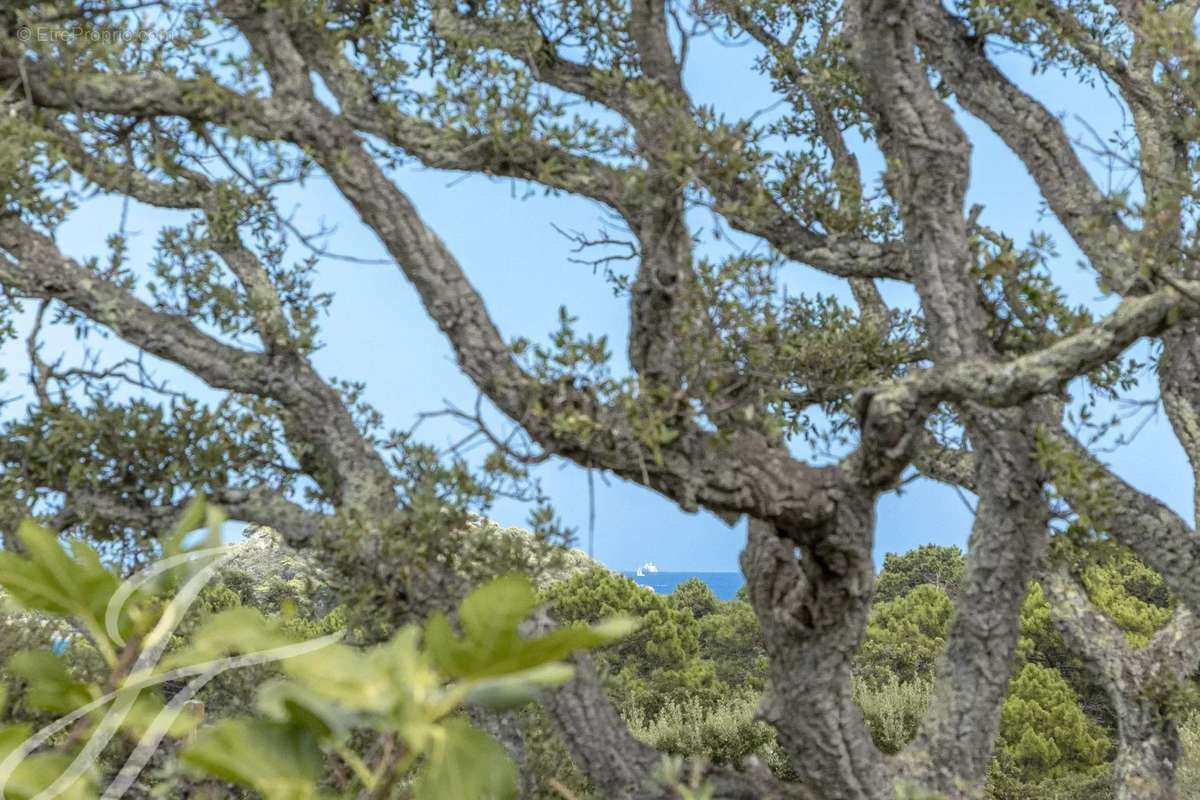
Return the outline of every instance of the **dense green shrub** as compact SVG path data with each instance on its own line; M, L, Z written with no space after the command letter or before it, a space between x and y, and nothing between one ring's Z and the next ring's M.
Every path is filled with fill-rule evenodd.
M924 677L903 683L894 677L882 683L872 683L856 677L852 685L853 697L862 711L875 744L885 753L897 753L916 736L932 695L932 681Z
M670 595L670 603L677 608L690 611L696 619L700 619L716 611L720 602L707 584L698 577L692 577L678 584Z
M1145 646L1153 635L1166 624L1172 613L1172 603L1160 576L1137 559L1127 550L1111 548L1098 563L1088 565L1082 572L1082 578L1091 600L1121 627L1130 645L1136 648Z
M604 671L607 684L625 714L638 710L652 719L668 704L697 700L706 707L712 707L726 692L718 681L715 665L700 655L700 626L691 610L676 607L669 597L661 596L623 576L598 568L579 573L548 588L543 594L561 623L595 622L606 616L626 614L640 621L640 628L630 636L597 654L597 660Z
M992 800L1047 798L1102 800L1111 790L1108 763L1112 744L1101 723L1106 717L1102 692L1082 663L1070 652L1053 622L1048 604L1039 586L1032 584L1022 610L1017 670L1004 709L994 764L987 789ZM901 556L889 555L879 578L876 604L855 664L854 694L878 747L894 754L915 737L930 701L936 664L943 649L953 611L951 595L961 579L962 553L955 548L924 546ZM762 749L753 733L752 696L712 706L689 694L657 709L634 696L626 708L640 737L667 751L733 761L752 752L785 760L778 747ZM699 657L715 664L719 683L733 690L763 688L766 663L754 610L742 599L719 603L705 587L688 584L669 604L699 619ZM1083 575L1092 597L1128 631L1145 636L1161 623L1162 606L1143 599L1162 600L1155 577L1130 558L1114 557L1089 567ZM616 579L591 579L592 590L572 589L598 608L627 610L656 608L662 597L636 594L632 584L615 591ZM628 649L608 663L612 669L628 669L623 659L646 657Z
M739 693L722 700L715 707L705 707L694 700L668 704L654 719L648 719L640 712L635 712L628 720L631 730L637 738L666 753L684 756L700 756L714 764L743 765L747 759L754 758L765 764L776 776L786 780L794 780L795 774L771 727L754 718L760 696L752 693Z
M1075 776L1093 778L1104 773L1112 744L1099 725L1085 715L1073 690L1056 670L1028 662L1010 682L1008 696L1002 708L999 734L995 750L996 771L1000 776L1027 783L1039 783Z
M702 657L709 659L714 665L719 682L733 690L741 688L762 690L766 681L768 663L757 618L750 604L739 599L719 603L715 611L704 616L699 623L699 647Z
M714 763L736 765L755 753L765 760L765 752L776 741L771 726L754 719L758 698L751 694L723 700L714 707L706 707L694 699L669 703L650 721L637 712L629 720L634 735L663 752L682 755L702 755Z
M962 576L964 565L964 555L958 547L930 545L920 546L903 554L887 553L875 586L875 602L887 602L904 596L920 585L931 585L942 589L951 597L956 595Z
M926 584L918 586L902 596L878 604L873 608L867 632L856 660L856 672L865 680L879 686L894 681L906 682L926 678L932 675L936 661L943 651L953 609L952 603L944 589Z
M1111 800L1115 797L1111 776L1107 770L1096 772L1070 773L1058 778L1048 779L1038 782L1027 782L1005 773L993 764L985 791L985 800ZM1180 793L1178 797L1184 800L1193 796Z
M601 568L594 568L552 585L542 594L552 607L556 618L562 622L593 622L609 615L620 613L630 614L642 619L643 624L637 633L604 652L612 659L631 660L634 656L653 662L647 667L679 667L698 654L698 626L694 617L689 611L676 608L669 599L637 584L625 577Z

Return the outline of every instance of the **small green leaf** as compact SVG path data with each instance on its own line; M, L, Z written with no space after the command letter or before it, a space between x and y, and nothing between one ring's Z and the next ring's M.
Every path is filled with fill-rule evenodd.
M497 710L508 710L537 700L542 689L558 686L570 680L574 674L574 668L567 664L551 663L510 675L484 680L470 687L465 702Z
M93 634L103 630L103 620L107 604L119 584L118 577L104 567L94 549L80 541L72 542L71 554L67 552L55 534L30 521L24 521L19 527L17 533L26 555L9 552L0 552L0 586L7 590L15 601L25 608L79 619ZM108 644L106 639L98 644Z
M335 645L281 662L283 670L301 684L349 710L385 714L397 719L406 715L408 707L422 703L440 685L441 680L417 646L418 629L409 626L402 629L388 642L361 652L345 645Z
M64 754L52 753L34 753L23 760L6 783L3 793L4 800L30 800L52 784L72 764L73 758ZM56 800L90 800L96 797L94 775L90 769L61 793L56 795ZM31 736L31 728L26 724L0 728L0 761Z
M24 651L13 655L8 662L8 670L27 684L26 701L35 708L54 713L68 713L93 700L96 696L87 684L74 680L63 660L49 651Z
M194 741L181 752L184 763L213 777L253 789L269 800L311 800L319 795L315 784L322 774L323 757L315 736L305 728L269 720L228 719L200 731Z
M462 601L459 612L459 620L465 637L481 647L493 646L502 640L522 622L537 605L536 591L528 577L512 574L493 580L472 592Z
M206 518L207 504L205 496L201 494L195 497L188 503L175 527L169 532L160 537L164 557L170 557L184 552L184 540L189 534L202 526Z
M426 650L438 668L445 673L452 676L460 676L469 674L473 666L470 650L462 646L454 632L448 619L440 612L435 612L426 620L423 642Z
M517 776L513 765L502 746L487 734L458 719L452 719L440 726L424 767L416 780L413 796L417 800L504 800L517 797Z
M121 728L136 738L143 736L155 721L165 705L161 699L151 693L142 693L138 697L121 723ZM203 704L193 701L184 706L183 710L172 720L167 730L167 735L173 738L179 738L185 736L197 727L203 720L202 712Z
M471 679L499 676L519 672L565 658L577 651L605 644L626 635L636 627L636 622L623 618L611 618L592 628L581 625L558 629L541 638L524 639L517 628L537 604L537 598L531 583L526 576L510 575L495 580L472 592L461 604L459 615L463 638L456 637L447 619L442 614L434 614L426 621L424 642L427 651L438 668L450 676Z
M280 722L290 723L307 729L320 739L342 740L358 722L356 717L324 696L295 682L276 680L267 684L260 689L257 696L257 707L265 716Z
M213 660L234 654L253 653L293 643L293 639L282 632L278 625L270 621L258 610L247 606L239 606L218 613L203 624L193 637L191 645L164 660L163 667L169 669Z
M203 543L204 547L214 548L222 546L221 528L227 519L224 510L217 506L209 505L205 509L205 523L207 530L207 535Z

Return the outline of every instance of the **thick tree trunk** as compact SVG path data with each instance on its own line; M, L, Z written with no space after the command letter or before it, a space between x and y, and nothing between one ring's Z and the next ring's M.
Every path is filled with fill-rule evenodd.
M748 542L741 559L750 597L761 624L770 663L770 687L761 707L762 716L776 727L781 743L795 764L801 783L820 797L873 800L890 796L890 768L872 741L861 712L851 698L851 664L867 623L873 580L871 547L874 518L874 493L847 494L839 498L837 515L826 529L788 534L760 521L750 520Z
M577 677L566 685L547 694L542 701L544 707L560 731L576 764L603 792L604 796L617 800L656 797L660 794L647 789L647 784L653 770L660 760L659 754L633 737L600 685L589 657L582 656L576 659Z
M1174 431L1186 454L1194 475L1200 475L1200 322L1192 320L1183 323L1163 336L1163 354L1159 364L1159 377L1162 403ZM1194 496L1195 519L1200 522L1200 481L1196 481Z
M1119 800L1174 800L1175 771L1182 751L1171 702L1180 684L1192 676L1200 659L1200 631L1194 614L1184 607L1177 608L1168 624L1158 632L1145 648L1131 651L1120 628L1092 604L1085 591L1063 568L1045 569L1039 579L1053 610L1054 618L1063 635L1102 682L1114 708L1118 723L1117 752L1114 763L1114 780Z
M1112 767L1117 800L1173 800L1177 797L1174 788L1175 771L1181 754L1180 740L1169 710L1142 698L1129 698L1118 712L1118 751Z
M958 406L976 457L975 485L979 498L963 584L923 734L910 753L923 786L951 797L977 796L984 782L1015 652L1021 604L1036 560L1044 545L1048 513L1042 491L1042 475L1033 461L1037 401L1013 410L989 410L969 401ZM926 320L933 360L942 366L972 359L985 363L998 360L979 298L979 288L971 270L972 258L964 203L969 174L971 145L949 109L930 85L927 65L917 58L915 21L923 5L880 0L861 0L850 8L858 63L865 79L865 96L884 152L889 158L886 186L899 205L912 261L923 266L913 278Z
M972 412L968 423L977 456L978 506L969 545L966 569L932 703L915 750L924 756L926 785L953 798L980 790L985 779L1015 654L1022 604L1037 560L1045 545L1048 514L1039 471L1033 463L1032 416L1029 410Z

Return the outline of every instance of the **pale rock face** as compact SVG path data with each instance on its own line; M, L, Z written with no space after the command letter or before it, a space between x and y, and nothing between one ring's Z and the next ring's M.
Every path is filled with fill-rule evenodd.
M482 518L468 528L475 536L467 537L461 556L464 566L478 568L501 558L508 567L529 574L540 589L566 579L579 572L603 565L592 560L579 548L543 547L528 530L517 527L503 527L492 521Z
M503 527L492 521L481 518L469 528L459 555L461 568L474 572L499 560L531 575L539 589L569 578L576 573L604 566L590 558L579 548L541 548L529 530L517 527ZM238 545L240 552L228 568L245 573L258 585L266 586L273 578L289 582L310 581L322 586L328 582L329 575L308 552L290 547L279 532L263 525L247 528L244 542Z
M247 529L244 541L235 546L237 555L222 572L228 576L232 573L241 573L248 577L256 603L264 600L280 582L313 603L313 611L318 616L323 616L339 604L329 586L328 574L309 553L289 547L278 532L264 525Z

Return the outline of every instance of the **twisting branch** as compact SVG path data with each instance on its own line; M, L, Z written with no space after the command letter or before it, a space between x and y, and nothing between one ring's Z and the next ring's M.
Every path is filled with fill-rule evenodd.
M113 330L130 344L187 369L213 387L275 400L302 422L308 438L327 461L330 494L351 506L361 505L380 513L395 506L391 478L383 461L359 431L336 391L327 385L308 364L291 351L277 354L249 352L223 343L199 330L187 317L156 311L121 287L63 256L51 239L11 215L0 220L0 276L6 286L29 297L58 300L97 323Z
M290 545L297 547L310 545L326 534L331 519L284 498L276 490L267 487L225 488L208 499L220 506L234 519L272 528L280 533ZM183 505L135 508L126 503L114 501L110 495L88 490L67 491L63 507L47 522L53 529L61 530L76 524L102 522L141 530L160 531L169 529L179 518Z
M965 109L986 123L1026 165L1048 204L1096 269L1119 291L1130 288L1135 278L1134 269L1121 245L1131 236L1112 205L1095 184L1075 152L1061 122L1040 103L1011 83L985 55L984 42L975 36L941 4L930 0L920 0L916 17L916 31L922 51L938 71Z
M449 417L465 423L471 432L462 440L450 448L449 452L458 453L464 452L466 446L481 437L497 451L502 453L508 458L517 463L528 466L546 462L550 457L549 453L514 446L513 441L523 433L523 429L515 425L508 435L502 435L491 428L483 413L483 395L479 395L472 411L467 412L448 402L443 410L419 413L417 422L409 432L411 436L425 420L441 417Z
M456 11L451 3L440 2L435 13L435 28L460 45L485 50L497 49L524 63L536 79L565 92L583 97L620 115L643 133L642 145L653 148L655 138L668 145L661 158L686 141L704 141L710 136L691 119L689 105L678 78L678 67L671 64L669 45L662 43L666 28L645 29L654 15L645 14L639 34L651 51L651 64L645 74L674 99L675 111L664 115L663 93L643 88L639 79L615 81L603 72L569 60L559 54L556 45L545 38L536 25L467 16ZM702 151L691 176L714 196L716 209L737 229L764 239L789 258L842 277L853 278L912 278L904 247L896 242L880 243L854 235L822 235L802 225L779 203L757 175L731 174L726 165Z
M1113 472L1076 439L1061 429L1044 430L1047 443L1056 451L1050 469L1055 488L1075 509L1084 510L1096 528L1106 532L1133 551L1140 560L1162 575L1165 584L1194 613L1200 613L1200 538L1182 518L1159 500L1136 489Z
M1158 632L1145 649L1131 650L1117 625L1093 606L1084 589L1062 567L1043 566L1038 579L1051 605L1055 622L1075 652L1080 653L1101 681L1116 711L1118 744L1113 770L1119 798L1174 799L1174 774L1182 749L1171 713L1172 694L1200 666L1200 627L1191 611L1178 607L1166 626Z
M969 402L962 406L967 432L976 451L979 498L961 590L931 708L914 749L926 765L926 784L950 795L983 784L1017 641L1017 620L1033 565L1043 546L1048 516L1040 472L1032 461L1034 409L989 412ZM882 149L891 161L885 180L900 209L912 262L922 265L913 277L924 311L935 367L992 366L996 355L984 337L985 318L970 265L964 202L969 166L969 144L948 107L930 86L927 67L916 59L919 2L900 3L865 0L855 6L856 53Z

